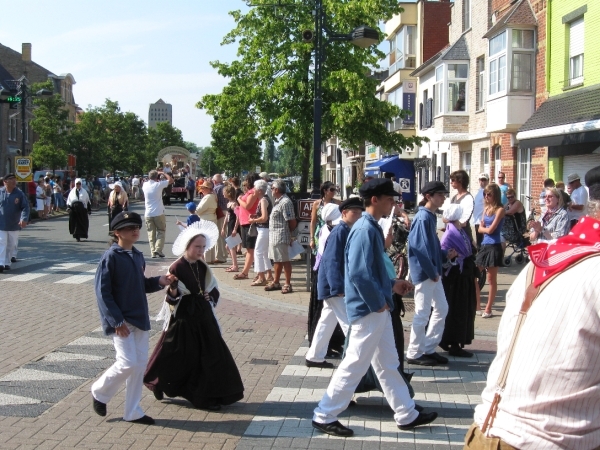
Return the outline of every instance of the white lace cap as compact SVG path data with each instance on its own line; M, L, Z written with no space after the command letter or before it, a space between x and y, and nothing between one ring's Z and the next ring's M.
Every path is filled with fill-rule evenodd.
M203 235L206 240L206 251L210 250L216 243L219 236L219 232L217 226L212 222L200 219L201 220L192 224L182 231L180 233L173 244L172 251L175 256L179 257L184 253L190 241L198 235Z

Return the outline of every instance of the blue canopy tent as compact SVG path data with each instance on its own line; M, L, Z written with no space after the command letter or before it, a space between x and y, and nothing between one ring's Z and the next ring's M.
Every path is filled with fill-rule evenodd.
M389 172L393 173L398 183L403 187L403 200L412 202L416 201L415 192L415 173L414 164L412 160L401 159L397 156L391 156L370 164L364 171L365 176L378 176L380 173Z

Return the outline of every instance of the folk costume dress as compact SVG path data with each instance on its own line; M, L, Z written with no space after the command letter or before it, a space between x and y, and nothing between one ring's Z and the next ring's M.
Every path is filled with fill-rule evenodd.
M67 201L67 205L70 209L69 216L69 232L73 237L79 241L81 238L86 239L88 238L89 221L88 215L91 214L91 203L87 191L83 188L78 189L74 186L69 193ZM76 183L81 183L81 179L77 177Z
M169 397L183 397L192 403L195 407L203 409L231 404L243 398L244 387L236 364L222 336L221 331L213 310L220 297L216 280L210 268L201 260L191 263L182 255L168 270L179 279L177 297L173 298L167 295L163 310L156 319L166 318L164 331L151 356L144 378L144 384L160 399L159 393L163 393ZM203 226L207 221L201 221L190 225L182 234ZM210 300L205 297L206 292Z

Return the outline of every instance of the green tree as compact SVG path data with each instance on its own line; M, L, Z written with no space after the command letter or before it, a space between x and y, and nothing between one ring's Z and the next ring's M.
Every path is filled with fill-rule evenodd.
M302 182L299 189L306 190L312 150L314 77L311 71L313 44L301 42L301 30L313 28L312 2L293 2L298 7L286 8L284 21L277 15L282 10L269 7L252 8L246 15L237 10L230 13L236 22L236 27L225 36L223 44L238 43L238 59L229 64L216 61L211 63L229 82L221 94L204 96L197 105L215 118L214 128L231 130L237 141L244 141L252 131L262 140L281 138L285 143L300 150ZM337 135L344 147L357 149L367 141L386 149L400 152L405 148L421 142L419 138L409 138L387 131L385 123L405 114L397 107L375 97L377 81L370 77L367 67L378 67L378 63L385 55L374 46L363 50L347 42L332 42L327 45L322 81L323 98L322 139ZM324 0L329 28L341 32L348 32L361 24L377 28L379 23L403 11L396 0L355 0L351 2Z
M240 134L237 129L230 128L221 121L217 121L213 126L211 134L212 136L212 148L215 154L214 163L219 167L231 174L240 174L242 170L254 171L255 166L261 163L261 150L259 140L251 133ZM242 123L241 120L238 124Z
M216 162L217 155L213 147L208 146L199 148L198 154L199 154L198 164L200 168L201 173L207 176L211 176L216 173L223 173L222 169Z
M70 134L73 124L68 118L68 111L65 107L65 103L59 94L55 94L50 97L38 98L34 98L34 103L37 107L35 110L35 117L31 122L31 126L33 130L39 137L33 145L33 149L31 154L35 166L54 170L63 167L67 165L67 158L70 147ZM52 90L53 86L51 80L43 83L34 83L30 88L34 92L44 89Z
M265 164L265 171L270 173L274 171L275 160L275 156L277 151L274 140L269 138L266 143L263 155L263 159Z

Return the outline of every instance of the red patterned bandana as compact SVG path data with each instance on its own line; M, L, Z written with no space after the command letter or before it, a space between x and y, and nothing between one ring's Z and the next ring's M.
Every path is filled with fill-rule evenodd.
M581 218L568 235L562 237L553 243L542 243L534 245L528 247L529 256L536 269L533 283L535 287L539 286L545 281L557 273L565 270L571 265L582 258L591 254L600 252L600 221L594 219L586 216Z

